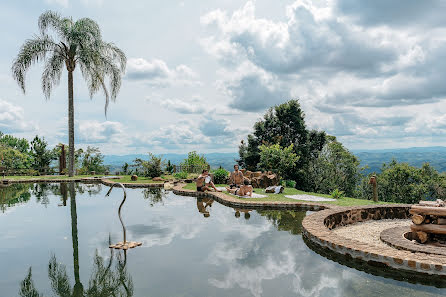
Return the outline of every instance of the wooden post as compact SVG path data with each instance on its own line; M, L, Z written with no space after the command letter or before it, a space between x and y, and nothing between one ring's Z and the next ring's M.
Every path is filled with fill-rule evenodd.
M377 180L376 175L372 175L374 176L371 176L369 183L370 184L372 185L373 199L374 202L378 202L378 198L377 185Z
M65 148L63 144L61 146L61 153L59 157L59 175L62 175L64 170L66 169L66 159Z

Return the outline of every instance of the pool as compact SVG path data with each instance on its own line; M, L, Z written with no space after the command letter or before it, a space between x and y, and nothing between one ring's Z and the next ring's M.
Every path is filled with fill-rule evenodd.
M112 250L107 246L122 241L123 231L116 212L122 199L122 189L114 189L109 197L104 197L110 187L99 184L64 184L18 184L0 189L0 285L0 297L27 296L118 296L321 296L433 296L446 295L446 289L420 284L413 284L402 278L384 277L366 272L368 268L356 269L345 260L332 259L320 251L314 251L307 246L301 235L301 222L307 213L303 211L285 211L237 209L224 206L211 200L179 196L161 189L127 189L127 199L122 212L129 240L143 242L142 246L126 251Z

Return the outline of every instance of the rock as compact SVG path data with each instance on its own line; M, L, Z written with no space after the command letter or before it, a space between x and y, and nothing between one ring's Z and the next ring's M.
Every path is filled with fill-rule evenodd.
M244 177L249 178L253 177L252 176L252 171L246 170L248 171L244 172Z
M265 173L260 173L260 176L256 177L255 176L251 178L251 183L254 188L265 188L278 185L279 181L277 175L274 174L268 175ZM253 175L257 173L256 171Z
M137 181L138 177L137 175L132 175L131 178L132 181Z
M265 191L267 193L275 193L276 191L277 186L270 186L266 188ZM279 186L280 188L279 193L282 193L284 189L284 187L283 186Z
M258 172L253 172L252 175L252 177L259 177L263 174L262 173L261 171L256 171Z
M246 174L244 173L248 170L244 169L239 170L243 173L244 176Z
M151 179L153 180L151 181L163 181L165 180L160 177L155 177Z

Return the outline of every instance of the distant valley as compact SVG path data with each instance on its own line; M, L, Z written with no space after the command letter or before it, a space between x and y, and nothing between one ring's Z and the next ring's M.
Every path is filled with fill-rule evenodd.
M371 172L379 172L383 162L387 163L394 159L400 162L406 162L413 166L421 167L423 163L428 162L435 168L442 172L446 172L446 147L416 147L412 148L400 149L366 150L351 150L361 160L361 166L369 166L363 173L367 174ZM228 170L232 169L236 159L238 158L238 153L210 153L204 155L208 161L212 168L222 167ZM104 163L110 166L112 172L120 171L122 166L126 162L130 164L137 158L146 159L149 157L143 154L132 154L128 155L106 155L104 158ZM178 164L188 156L185 154L162 154L164 160L169 160L174 164Z

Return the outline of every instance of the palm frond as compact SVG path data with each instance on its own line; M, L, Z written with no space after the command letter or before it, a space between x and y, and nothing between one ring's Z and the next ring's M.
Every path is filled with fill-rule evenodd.
M49 29L51 29L59 35L59 37L66 41L70 38L70 28L72 24L71 19L67 18L63 18L56 12L51 11L47 11L40 15L38 22L38 24L41 34L43 35L47 34Z
M58 296L63 297L71 297L71 287L69 279L66 271L66 267L63 265L59 265L55 256L53 254L48 266L48 276L50 280L51 286L53 290Z
M41 36L37 36L33 39L26 40L24 44L20 50L18 55L14 61L12 67L12 73L14 78L18 83L24 93L25 93L25 78L26 72L32 64L37 62L40 60L45 60L46 56L49 52L57 50L57 46L51 38L47 35L43 35Z
M32 279L32 270L30 266L28 273L28 274L24 280L20 283L20 288L19 295L22 297L40 297L42 296L37 290Z
M46 62L44 71L42 75L42 87L45 98L49 100L53 86L57 86L59 84L65 60L64 56L60 52L55 52Z

